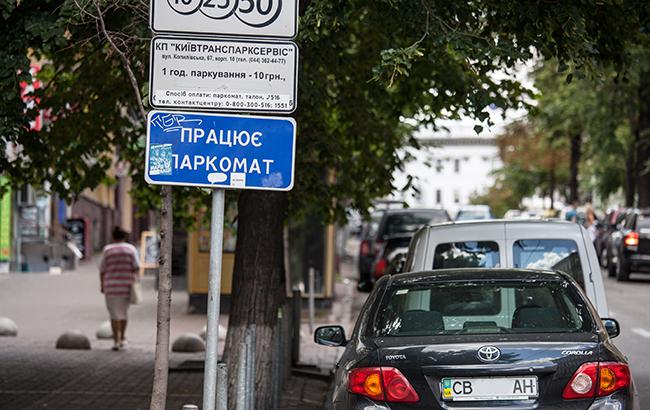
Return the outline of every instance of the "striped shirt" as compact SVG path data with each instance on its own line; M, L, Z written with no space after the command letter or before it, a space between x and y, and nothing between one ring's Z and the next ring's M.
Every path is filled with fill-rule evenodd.
M104 293L108 296L130 296L130 285L135 281L139 264L136 248L131 244L124 242L119 242L106 245L103 250L100 271L103 275Z

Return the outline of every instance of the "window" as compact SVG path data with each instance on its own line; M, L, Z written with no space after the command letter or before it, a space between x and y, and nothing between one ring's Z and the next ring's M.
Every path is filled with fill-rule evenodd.
M436 191L436 204L440 204L442 203L441 196L441 191L442 190L438 189Z
M587 332L592 329L592 322L579 297L572 287L563 282L515 281L493 282L481 280L458 282L436 282L413 285L401 285L388 290L379 310L375 323L375 332L377 336L422 336L472 334L524 333L564 333Z
M459 173L460 171L460 161L459 159L455 159L454 162L454 171L455 173Z
M646 231L650 231L650 214L639 214L636 222L637 226L636 229L641 231L642 230L644 234L645 232Z
M436 159L436 167L435 165L436 171L437 173L441 173L443 169L442 162L439 158L437 161Z
M583 289L584 287L584 280L579 253L576 243L572 240L556 239L527 239L515 241L513 245L513 264L515 268L519 268L549 270L560 270L572 276Z
M434 255L434 264L433 269L462 268L476 267L485 268L492 268L500 266L500 256L497 242L487 241L480 241L476 242L470 241L465 242L443 243L437 245Z
M458 189L454 189L453 194L454 203L459 203L460 201L460 193Z

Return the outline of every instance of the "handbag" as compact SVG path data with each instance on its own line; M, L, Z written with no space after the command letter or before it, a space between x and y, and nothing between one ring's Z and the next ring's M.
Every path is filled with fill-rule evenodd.
M130 291L130 304L140 304L142 301L143 296L142 295L142 289L140 281L136 281L131 284Z

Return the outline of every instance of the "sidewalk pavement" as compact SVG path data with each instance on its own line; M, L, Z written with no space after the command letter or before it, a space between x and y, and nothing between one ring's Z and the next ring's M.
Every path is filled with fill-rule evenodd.
M0 275L0 316L9 317L18 324L18 338L0 338L0 409L106 409L148 409L153 374L153 355L155 343L156 311L156 294L151 276L143 278L144 299L142 304L130 308L127 332L130 348L124 352L110 352L112 341L95 339L95 333L100 324L108 319L102 296L99 292L99 281L96 265L92 262L83 264L75 271L59 275L37 274L18 274ZM191 354L171 353L168 399L168 409L181 409L183 404L201 404L203 372L184 368L180 365L186 361L203 361L204 353ZM335 292L336 296L331 312L317 315L316 327L321 324L342 324L348 331L352 329L356 315L365 295L356 293L351 267L344 265L342 282L336 284ZM287 383L281 409L321 409L329 386L323 378L305 377L295 373ZM324 375L331 369L342 352L342 348L331 348L315 345L305 319L303 318L300 363L320 367ZM206 322L205 315L187 313L187 293L174 291L172 298L171 341L185 332L200 333ZM91 341L92 351L67 351L54 349L55 341L62 332L73 329L81 330ZM220 323L227 327L227 315L222 315Z

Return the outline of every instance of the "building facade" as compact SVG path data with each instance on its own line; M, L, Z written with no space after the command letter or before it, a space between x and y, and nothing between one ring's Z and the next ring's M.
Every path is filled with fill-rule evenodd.
M479 136L473 129L473 123L466 121L449 123L446 129L435 132L429 128L421 128L416 135L421 147L418 151L409 147L406 152L412 158L406 163L403 171L396 171L393 175L395 186L399 188L405 186L408 180L412 179L413 188L396 194L392 198L404 201L411 207L436 208L444 208L453 217L460 206L468 204L472 196L483 193L494 183L493 171L501 167L494 135L502 128L496 127L489 131L483 131Z

